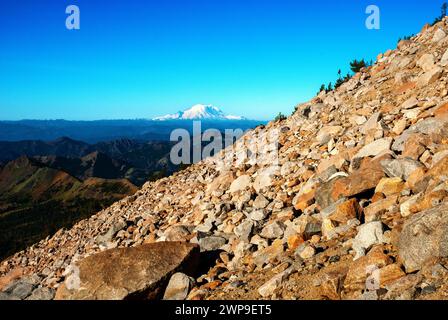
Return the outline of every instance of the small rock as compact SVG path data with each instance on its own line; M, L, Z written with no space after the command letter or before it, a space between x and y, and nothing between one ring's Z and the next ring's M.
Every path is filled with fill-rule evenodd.
M383 227L381 222L377 221L374 221L360 226L357 236L354 238L352 246L356 253L354 260L358 259L364 255L366 250L367 250L375 244L379 244L385 241L383 234Z
M305 246L302 248L300 248L300 250L295 252L301 257L301 258L305 260L310 258L314 256L315 254L315 249L311 246Z
M331 239L335 234L335 232L336 224L329 219L328 218L324 218L322 222L321 229L322 236L328 239Z
M446 66L448 65L448 49L447 49L441 59L440 64L445 67Z
M256 265L260 267L267 263L272 259L276 258L281 255L284 251L284 247L283 240L281 239L277 239L273 241L272 245L263 249L255 252L253 255L253 260L255 264Z
M438 28L434 34L433 39L432 37L432 42L437 43L444 39L446 37L446 33L440 28Z
M380 139L373 142L363 147L354 157L355 159L358 158L363 158L372 156L376 156L385 151L391 150L390 149L392 143L392 139L390 138L383 138L385 139Z
M42 287L33 291L31 295L25 299L28 300L50 300L54 299L55 293L56 292L52 289L46 287Z
M327 299L334 300L341 300L340 293L342 288L342 284L344 279L346 275L347 270L337 270L339 271L328 272L324 274L317 284L319 290L320 296L321 296Z
M303 233L303 237L305 240L309 240L310 239L315 235L321 235L322 231L321 227L321 223L315 222L308 222Z
M35 287L35 285L24 281L22 280L18 280L7 288L5 288L5 292L10 294L13 296L18 298L22 300L28 297L33 291Z
M417 109L411 109L413 110L408 110L404 112L403 113L405 118L411 120L416 120L420 114L421 112L421 110Z
M96 243L98 244L110 242L117 233L122 230L127 226L126 222L122 221L118 221L120 222L115 223L107 232L106 234L98 236L96 239Z
M305 241L304 240L300 235L293 235L289 237L288 237L287 241L288 247L290 250L294 250Z
M444 70L440 67L434 67L434 68L420 76L417 81L417 84L421 87L423 87L431 84L438 80L442 75L443 71Z
M342 203L337 206L335 211L327 217L331 220L340 223L344 224L348 221L355 218L360 218L360 217L362 210L360 206L359 205L357 200L353 198Z
M439 152L435 154L434 155L432 159L432 166L436 165L439 162L444 158L448 156L448 150L444 150L444 151Z
M166 241L187 241L190 237L190 233L189 229L185 226L181 225L176 225L178 226L174 226L170 227L166 230L164 234ZM204 232L206 231L202 230L200 231Z
M229 191L230 193L234 193L240 191L245 190L251 186L251 177L247 175L242 175L233 181L230 186Z
M407 217L413 213L412 208L416 206L421 200L421 196L422 195L418 194L413 196L412 197L405 201L400 205L400 212L402 217Z
M338 200L342 197L351 197L365 192L371 190L375 189L379 181L384 177L384 173L381 169L374 167L370 168L365 168L355 171L348 177L343 178L339 179L334 183L331 195L334 200Z
M368 254L356 260L350 265L346 278L344 282L344 288L349 291L353 291L364 290L366 287L366 281L369 276L376 270L382 268L391 263L391 259L384 253L382 247L378 246L371 249ZM379 282L378 284L378 290L379 288Z
M272 179L270 175L266 173L264 174L258 175L255 179L253 186L254 190L258 193L260 193L263 189L272 185Z
M217 236L209 236L211 237L206 237L202 238L199 240L199 244L201 252L211 251L215 251L221 248L227 241L225 238Z
M396 135L399 135L403 133L403 132L406 128L407 127L407 123L406 119L401 119L397 121L396 121L392 130Z
M257 209L263 209L267 207L269 203L269 201L262 195L258 195L254 201L253 206Z
M315 192L314 190L307 193L303 194L302 195L298 194L294 197L292 203L294 207L296 210L300 210L303 212L307 208L314 203L315 199Z
M399 193L403 190L404 184L404 183L400 177L396 177L394 178L383 178L378 184L375 190L375 193L382 193L386 196L387 196Z
M391 264L379 269L379 283L381 288L384 288L398 279L402 278L403 277L407 275L403 272L403 271L398 264Z
M421 68L426 72L432 70L435 64L435 62L434 55L429 53L428 54L424 54L417 62L417 65Z
M186 299L193 284L193 280L185 274L179 272L172 275L170 279L167 287L165 291L163 299L166 300L184 300Z
M254 210L250 215L250 219L254 221L260 221L264 220L267 216L267 212L263 210Z
M411 97L403 103L402 104L400 107L402 109L406 110L411 109L417 107L419 102L416 98L417 97Z
M332 179L330 179L326 182L317 187L315 194L315 200L316 204L320 206L322 208L326 208L330 206L335 202L333 198L332 193L335 184L336 184L338 180L342 179L342 176L339 176Z
M278 221L273 221L275 222L270 223L261 230L263 231L259 234L263 237L267 239L278 239L282 237L285 230L285 226L282 222Z
M269 245L268 240L265 240L267 239L261 237L257 234L250 239L250 243L255 245L258 246L259 249L268 247Z
M249 242L250 237L252 232L253 226L253 222L249 220L246 220L241 223L241 224L236 227L235 226L234 232L237 237L243 241L248 242Z
M398 177L406 181L413 172L418 169L424 166L418 161L408 158L402 159L388 159L381 161L381 165L385 173L390 177Z
M431 294L437 291L436 287L433 285L427 285L423 287L422 288L421 294L423 295L430 294Z
M360 132L364 134L367 134L369 131L374 130L378 128L381 117L382 116L380 112L376 112L378 113L374 113L365 124L361 127Z
M395 299L396 300L409 300L413 299L415 294L417 285L421 282L422 278L420 274L410 274L400 278L392 282L385 287L388 291L384 298L384 299L391 300Z
M394 210L397 206L397 204L398 196L394 195L396 196L391 196L384 199L379 200L370 204L368 207L364 208L364 214L365 222L380 221L383 214L389 211L390 211Z
M340 261L340 256L336 256L338 255L334 256L331 256L328 261L331 263L335 263L339 261Z
M338 126L324 126L319 132L316 138L317 143L320 145L324 145L328 143L331 139L332 138L336 137L342 132L343 128L344 127Z
M273 295L275 291L286 279L293 272L293 268L289 268L284 271L276 275L264 284L258 289L258 292L262 297L267 298Z

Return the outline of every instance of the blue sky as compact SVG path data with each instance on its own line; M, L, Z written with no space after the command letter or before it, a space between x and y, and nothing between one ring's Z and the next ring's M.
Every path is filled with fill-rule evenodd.
M331 0L313 1L291 0L30 0L1 0L0 5L0 120L35 119L63 119L75 120L148 118L181 110L198 103L214 104L227 113L242 115L255 119L264 120L272 118L279 112L290 114L294 106L313 97L321 83L335 80L339 67L346 73L349 60L356 58L374 59L378 53L394 48L399 37L418 32L426 22L431 22L439 14L442 0ZM81 29L68 31L65 27L65 8L72 3L80 7L81 14ZM381 8L381 30L369 30L365 28L365 9L371 3Z

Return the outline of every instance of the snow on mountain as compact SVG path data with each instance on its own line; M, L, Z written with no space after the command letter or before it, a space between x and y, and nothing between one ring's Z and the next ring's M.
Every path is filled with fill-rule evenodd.
M246 120L246 118L240 116L228 115L224 114L220 109L214 106L210 105L197 104L190 108L189 109L172 114L169 114L164 116L153 118L153 120L163 121L172 120Z

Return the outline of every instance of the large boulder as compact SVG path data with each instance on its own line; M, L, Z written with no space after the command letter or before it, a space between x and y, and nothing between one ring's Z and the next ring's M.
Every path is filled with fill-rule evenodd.
M421 269L426 262L434 258L448 257L448 203L414 215L408 220L405 223L399 239L399 257L406 269L407 274Z
M73 272L66 278L65 283L58 288L55 299L62 300L111 300L134 299L153 299L160 298L170 277L176 272L181 271L190 274L195 270L199 259L199 247L193 244L181 242L160 242L128 248L118 248L105 251L88 257L80 261L78 265L73 267Z

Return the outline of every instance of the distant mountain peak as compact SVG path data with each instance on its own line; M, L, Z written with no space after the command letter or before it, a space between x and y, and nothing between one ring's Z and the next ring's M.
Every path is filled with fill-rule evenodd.
M222 112L218 107L211 105L200 104L196 104L190 108L176 113L154 118L152 120L162 121L173 120L245 120L247 119L241 116L227 115Z

